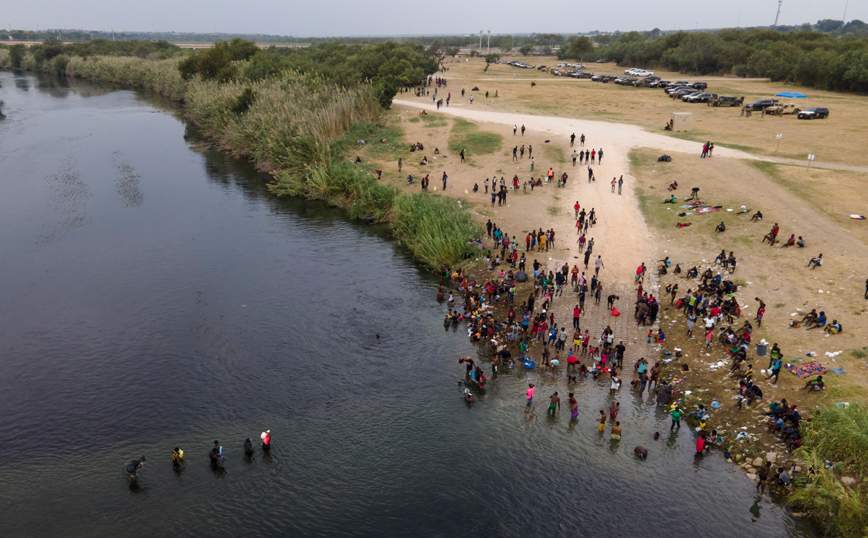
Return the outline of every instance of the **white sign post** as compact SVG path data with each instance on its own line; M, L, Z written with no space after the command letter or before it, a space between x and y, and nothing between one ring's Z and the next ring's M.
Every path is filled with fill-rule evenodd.
M815 160L815 155L813 154L809 154L808 157L808 161L809 161L807 169L809 170L811 165L812 161Z
M778 151L780 146L780 142L783 137L783 135L781 134L777 134L776 136L777 142L777 146L776 151Z

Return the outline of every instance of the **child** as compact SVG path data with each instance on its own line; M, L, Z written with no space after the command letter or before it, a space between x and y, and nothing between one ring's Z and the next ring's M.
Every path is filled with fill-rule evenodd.
M588 353L588 348L590 336L588 330L585 330L585 332L582 341L582 355L587 355Z
M647 343L651 343L652 341L653 333L650 329L649 332L647 335Z
M714 334L713 329L709 328L706 332L706 349L710 347L713 340Z

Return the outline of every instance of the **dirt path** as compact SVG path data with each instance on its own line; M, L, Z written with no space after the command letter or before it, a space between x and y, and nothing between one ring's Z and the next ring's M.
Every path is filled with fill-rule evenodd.
M455 106L448 109L441 108L440 112L468 119L478 123L527 126L529 134L551 133L551 143L561 145L569 156L569 137L574 131L578 138L583 132L586 136L585 149L604 149L603 163L594 166L595 181L592 185L587 182L587 167L566 165L566 171L570 177L566 188L558 191L563 209L560 215L549 219L551 228L555 229L558 249L539 258L540 262L554 269L562 266L565 261L572 265L579 263L576 241L578 236L576 232L573 206L576 200L588 211L595 208L598 224L589 230L588 236L595 239L594 254L587 269L588 276L594 272L594 261L599 254L605 266L600 275L604 282L623 285L632 283L635 268L644 260L650 267L652 254L650 235L631 184L633 179L629 174L628 151L648 134L636 127L600 122L474 110L469 106L463 107ZM505 229L509 231L526 229L527 219L521 221L522 213L514 211L511 219L508 215ZM611 179L623 175L625 182L622 196L611 192ZM436 111L435 106L408 101L394 100L394 106L408 106ZM535 208L537 215L546 211L538 203ZM511 146L515 142L506 137L505 146ZM499 131L503 129L492 126L490 130ZM692 144L696 143L675 140L679 143ZM524 237L519 237L519 243L524 244ZM560 176L561 170L555 170L556 176ZM666 143L672 139L661 137ZM529 254L529 262L536 258Z
M525 114L516 114L473 109L471 105L456 103L450 107L441 109L440 112L479 122L526 125L529 129L550 132L556 137L568 137L573 132L593 133L594 146L612 148L625 155L632 147L645 147L667 152L700 153L702 144L698 142L683 140L650 132L639 126L627 124L600 121ZM807 166L807 161L771 156L762 156L719 146L714 149L715 156L764 161L790 165ZM861 172L868 172L868 167L832 162L813 162L812 167ZM394 104L426 109L432 111L436 111L436 106L423 103L395 99Z

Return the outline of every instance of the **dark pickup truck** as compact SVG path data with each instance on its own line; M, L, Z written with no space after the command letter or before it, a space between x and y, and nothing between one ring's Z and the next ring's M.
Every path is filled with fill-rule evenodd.
M746 108L753 111L760 111L766 108L778 103L778 100L774 99L761 99L745 105L745 109Z

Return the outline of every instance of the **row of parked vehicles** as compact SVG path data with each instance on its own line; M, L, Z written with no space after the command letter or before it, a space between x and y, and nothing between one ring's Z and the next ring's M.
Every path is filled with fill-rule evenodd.
M824 107L811 107L801 110L798 105L791 103L782 103L775 99L761 99L744 105L745 110L758 111L762 111L766 114L779 116L786 115L796 115L798 119L824 119L829 117L829 109Z

